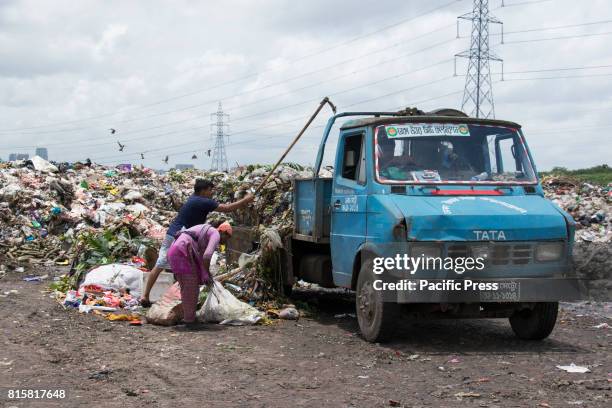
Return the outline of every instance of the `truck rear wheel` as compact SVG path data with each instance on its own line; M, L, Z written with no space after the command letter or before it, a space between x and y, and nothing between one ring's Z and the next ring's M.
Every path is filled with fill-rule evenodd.
M363 262L358 278L356 290L356 312L360 330L364 338L370 342L381 342L390 339L394 332L399 316L399 305L395 303L383 302L382 292L374 289L373 284L376 277L373 272L373 265L371 260Z
M558 302L543 302L536 303L533 309L528 309L517 311L509 318L510 324L517 337L526 340L541 340L549 336L555 325L558 313Z

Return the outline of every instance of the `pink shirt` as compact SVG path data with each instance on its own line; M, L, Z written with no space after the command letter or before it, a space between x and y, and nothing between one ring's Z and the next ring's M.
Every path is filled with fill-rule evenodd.
M197 237L197 243L188 233L183 233L177 238L168 251L168 260L174 274L197 274L200 278L200 282L203 283L210 280L210 273L203 263L203 259L210 259L220 241L220 234L216 229L206 224L201 224L192 227L185 231L194 233Z

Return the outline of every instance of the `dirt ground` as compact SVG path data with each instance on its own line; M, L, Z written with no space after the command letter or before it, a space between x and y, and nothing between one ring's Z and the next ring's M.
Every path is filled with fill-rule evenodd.
M43 291L48 284L24 282L21 275L6 275L0 282L0 295L15 288L19 293L0 298L0 386L2 390L0 405L6 407L140 407L229 407L358 407L413 406L443 407L468 406L491 407L587 407L610 406L612 379L611 329L592 327L605 322L612 324L609 304L565 307L551 337L543 342L522 342L513 336L507 320L469 320L401 322L395 341L385 344L370 344L360 339L356 319L335 315L352 311L350 300L328 296L309 296L318 313L298 321L280 321L272 326L230 327L208 324L202 331L191 332L149 325L137 327L63 309ZM62 401L6 400L7 389L64 389L68 396ZM592 372L572 375L554 367L571 363L588 366Z

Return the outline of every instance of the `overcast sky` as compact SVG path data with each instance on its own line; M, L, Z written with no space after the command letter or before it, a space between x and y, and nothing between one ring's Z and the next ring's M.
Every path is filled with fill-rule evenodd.
M230 134L227 152L230 165L275 162L322 98L328 94L341 110L385 110L414 105L426 110L442 107L460 108L467 61L458 59L457 76L453 76L453 55L469 47L470 22L460 22L460 38L456 38L456 17L471 10L472 1L313 0L301 2L284 0L164 1L158 0L42 1L0 0L0 158L7 159L10 152L33 152L35 146L47 146L51 160L74 161L88 158L104 164L141 163L156 168L168 168L178 163L192 163L201 168L210 168L211 160L204 153L214 145L210 135L211 116L220 101L230 117ZM500 26L491 26L491 47L504 61L504 82L500 82L501 64L492 63L496 118L521 122L540 171L557 166L575 168L612 162L612 118L612 3L605 0L505 0L490 0L492 14L504 22L505 44L500 44ZM324 122L331 113L326 109L287 159L312 165ZM126 146L119 153L117 140ZM168 154L168 166L161 161Z

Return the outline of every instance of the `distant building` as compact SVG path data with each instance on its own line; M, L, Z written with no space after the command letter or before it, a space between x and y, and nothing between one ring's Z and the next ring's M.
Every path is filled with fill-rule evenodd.
M25 153L10 153L9 157L9 161L26 160L30 159L29 158L29 154Z
M44 159L47 160L48 160L48 153L47 148L41 147L43 148L36 148L35 153L35 155L39 156Z
M192 164L177 164L175 167L176 170L182 170L193 169L196 167Z

